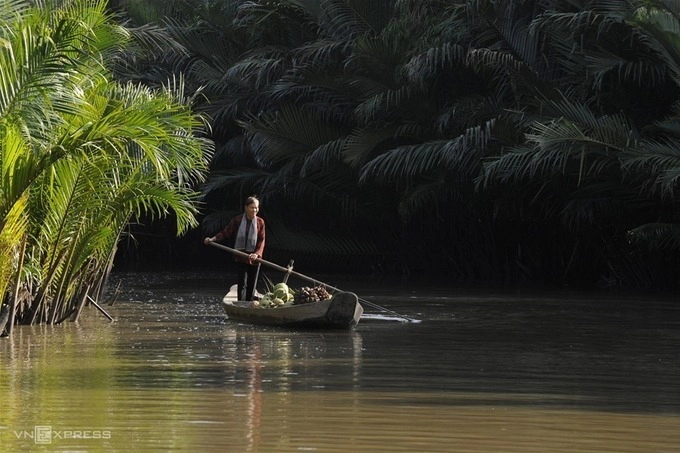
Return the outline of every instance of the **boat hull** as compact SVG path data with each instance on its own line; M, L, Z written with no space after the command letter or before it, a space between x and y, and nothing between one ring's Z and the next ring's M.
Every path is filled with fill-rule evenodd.
M336 294L329 300L274 308L265 308L255 307L250 303L235 300L231 292L224 297L222 304L228 319L256 324L271 325L287 327L328 328L336 329L351 328L358 323L363 312L363 308L358 301L357 295L350 292L343 292Z

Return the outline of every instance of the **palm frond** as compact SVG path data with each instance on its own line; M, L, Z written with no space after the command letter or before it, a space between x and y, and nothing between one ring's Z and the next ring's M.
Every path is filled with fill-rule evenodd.
M23 17L34 7L33 2L29 0L2 0L0 3L0 23L5 24L14 21L18 17Z
M342 152L346 144L347 137L342 137L338 139L324 144L318 147L305 157L302 167L300 169L300 175L303 177L314 173L322 169L331 168L335 164L342 161Z
M147 23L139 26L125 28L129 33L131 42L135 43L138 47L138 49L151 54L165 53L170 51L179 56L185 57L189 55L189 50L181 42L193 42L194 35L189 35L190 31L187 30L175 21L168 19L164 26L151 23Z
M248 30L252 37L252 41L262 45L266 45L276 42L287 47L295 47L315 38L319 32L317 23L310 11L303 4L293 1L271 1L267 0L259 2L250 1L244 2L238 7L236 16L234 20L235 25Z
M484 152L490 139L495 120L491 120L485 124L468 128L462 135L451 139L425 142L420 144L399 147L378 156L362 167L361 182L374 177L380 181L393 182L403 179L409 180L417 176L429 174L436 170L475 177L481 168L480 159Z
M256 90L260 90L281 77L285 72L286 68L285 55L285 51L281 49L270 48L265 51L258 52L230 65L224 76L224 80L234 81L238 81L239 85L247 86L251 89Z
M342 64L344 57L348 52L349 44L343 41L342 42L322 37L291 50L291 57L302 62L304 66L310 66L316 68L321 68L334 67Z
M266 168L294 155L307 154L322 144L335 140L343 134L343 130L322 118L313 115L303 110L299 110L289 106L282 106L278 113L274 115L263 115L239 123L248 133L249 141L252 151L262 166Z
M204 198L211 197L216 193L218 194L229 188L229 192L241 193L247 189L261 186L263 181L269 174L269 172L253 168L236 167L232 169L212 172L209 178L200 186L200 190Z
M377 10L376 6L383 6L385 0L377 0L374 2L364 2L353 0L344 0L340 1L324 0L322 4L323 10L321 21L324 31L335 38L341 38L350 40L358 36L370 33L374 34L378 32L380 27L387 23L386 19L383 23L372 23L368 21L371 17L368 13ZM387 14L391 14L390 10ZM384 19L384 16L379 19Z
M355 79L354 84L362 84L362 90L366 96L370 96L356 106L354 114L359 124L369 124L377 118L384 118L401 110L408 104L410 100L422 93L418 89L411 86L407 86L401 87L395 90L390 89L372 79Z
M0 227L0 294L7 294L7 291L12 281L20 271L18 263L20 262L20 245L26 238L30 223L29 208L30 208L28 193L25 193L18 198L14 199L8 211L2 213L2 223Z
M680 226L676 223L650 223L642 225L630 230L628 236L630 241L636 244L643 245L651 249L666 251L680 250Z
M653 140L645 140L641 142L639 148L629 150L623 157L621 166L623 170L639 179L647 180L642 186L652 193L657 192L664 197L673 197L678 187L677 183L680 177L680 143L677 138L666 137Z
M624 151L629 147L634 145L639 137L636 129L631 123L628 117L622 114L605 115L598 117L585 105L564 100L557 102L551 101L544 103L544 109L542 113L557 118L549 123L542 123L538 122L533 125L533 132L526 135L528 140L535 143L542 149L555 146L576 145L576 149L580 146L588 146L592 149L606 149L620 151Z
M387 34L381 34L376 36L370 35L365 35L358 37L352 41L352 53L345 62L347 71L373 79L389 87L396 87L400 70L408 58L408 43L395 39L393 35Z
M389 125L386 127L367 127L353 130L345 139L342 154L343 161L355 168L359 168L385 149L390 149L385 144L391 143L395 136L398 129L396 125Z
M20 322L55 322L69 313L97 279L107 272L117 238L131 216L160 218L172 213L176 221L176 231L180 234L197 225L197 194L190 187L203 179L211 149L210 142L194 135L202 123L183 102L187 101L181 79L158 90L112 83L105 62L125 39L126 33L111 22L104 1L72 0L67 2L51 2L43 8L37 6L0 27L0 37L8 45L0 46L0 109L3 113L0 122L0 200L1 222L6 228L0 235L23 229L29 232L25 268L16 270L11 281L21 276L34 291L35 299L20 315Z
M306 64L293 68L270 86L270 94L272 101L281 104L289 103L304 106L305 110L315 109L326 118L345 123L349 123L349 114L356 103L356 99L362 95L349 84L354 82L354 78L349 78L336 74L326 72L321 68Z
M360 181L363 182L372 179L384 182L393 182L404 179L408 180L416 176L425 175L437 169L445 168L450 169L450 160L457 160L452 156L465 152L467 141L462 137L458 137L452 140L446 140L432 141L415 145L398 147L376 157L363 166Z
M495 181L502 184L517 183L526 179L532 179L541 180L548 175L560 175L565 173L569 160L568 156L560 150L548 149L537 156L535 147L527 145L514 147L511 151L486 162L484 172L479 182L481 188L489 188Z
M441 46L428 49L426 52L414 56L404 65L403 70L406 78L413 83L422 85L429 82L440 70L465 64L467 54L467 50L463 47L454 43L446 43Z

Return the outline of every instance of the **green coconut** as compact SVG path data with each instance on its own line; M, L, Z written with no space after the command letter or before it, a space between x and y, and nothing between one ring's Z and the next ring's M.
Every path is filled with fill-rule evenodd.
M276 284L273 289L275 291L279 289L281 289L286 292L288 292L289 289L287 284L285 282L281 282L281 283Z

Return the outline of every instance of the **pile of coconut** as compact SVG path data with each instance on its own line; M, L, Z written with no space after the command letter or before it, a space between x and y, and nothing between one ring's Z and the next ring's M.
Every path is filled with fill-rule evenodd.
M273 286L270 291L266 292L260 299L258 305L263 308L272 308L293 305L295 294L292 288L290 288L286 283L282 282Z
M296 291L290 288L286 283L282 282L275 285L261 297L259 301L254 302L254 306L258 306L262 308L270 308L283 307L298 304L310 303L330 299L332 296L323 285L312 287L303 287Z

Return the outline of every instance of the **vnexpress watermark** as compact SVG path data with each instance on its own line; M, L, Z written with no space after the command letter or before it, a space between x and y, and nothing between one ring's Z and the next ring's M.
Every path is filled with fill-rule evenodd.
M32 439L35 444L50 444L54 441L69 439L68 440L78 439L87 440L96 440L111 439L113 433L109 430L93 429L53 429L52 426L36 425L32 431L21 430L19 431L14 430L14 434L17 439Z

